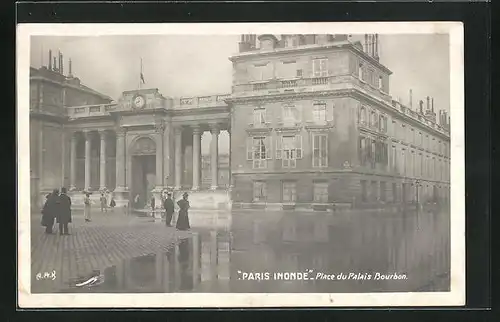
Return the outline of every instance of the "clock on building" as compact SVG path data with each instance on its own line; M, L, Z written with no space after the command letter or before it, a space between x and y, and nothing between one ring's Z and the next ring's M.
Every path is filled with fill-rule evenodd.
M134 97L133 102L133 106L136 108L143 108L145 104L145 100L143 96L139 95L138 95Z

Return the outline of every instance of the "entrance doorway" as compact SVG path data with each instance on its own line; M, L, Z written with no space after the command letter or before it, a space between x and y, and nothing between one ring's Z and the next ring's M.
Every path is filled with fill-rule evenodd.
M135 209L142 209L149 205L152 195L152 191L155 187L155 175L156 159L154 155L142 155L138 156L132 156L132 189L133 202L132 204Z
M155 187L156 167L156 148L155 143L150 137L141 137L136 141L131 150L131 182L130 186L131 198L131 206L135 209L144 209L145 207L150 205L150 201L152 197L152 191Z

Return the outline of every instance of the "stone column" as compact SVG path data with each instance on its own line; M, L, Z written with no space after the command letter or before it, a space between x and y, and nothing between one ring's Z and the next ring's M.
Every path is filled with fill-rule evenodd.
M100 137L100 159L99 157L100 165L100 190L104 190L106 187L106 133L103 129L99 131Z
M76 153L77 147L77 138L76 133L72 133L71 139L70 156L70 191L76 190L76 161L77 157Z
M126 160L125 159L125 129L118 129L116 132L116 178L115 183L116 181L116 186L115 191L122 191L126 190L125 183L125 164Z
M212 134L210 150L211 158L210 164L211 168L211 189L215 191L218 187L218 171L219 167L218 150L218 142L219 138L220 130L217 124L213 124L211 127L211 134Z
M156 190L160 189L160 192L163 188L163 139L164 123L159 123L155 125L155 130L156 152L156 171L155 175L156 185Z
M182 179L182 128L180 127L176 127L175 130L175 164L175 189L177 190L181 189Z
M86 131L84 132L85 142L85 167L84 184L84 188L85 192L90 190L91 170L91 133L90 131Z
M200 161L201 135L202 131L201 131L200 127L196 126L194 127L193 128L193 179L192 190L199 190L200 188Z
M163 168L164 186L167 187L169 186L169 179L171 175L171 158L170 156L171 152L171 148L170 144L171 140L170 138L171 132L171 124L167 122L166 124L165 122L165 127L163 135Z

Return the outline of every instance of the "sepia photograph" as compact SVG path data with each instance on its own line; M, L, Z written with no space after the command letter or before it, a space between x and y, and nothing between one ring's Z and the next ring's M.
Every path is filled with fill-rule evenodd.
M364 306L464 305L465 301L463 66L463 26L455 23L433 22L425 23L342 23L176 24L107 24L21 25L18 31L18 195L26 197L18 200L18 293L21 307L96 307L100 306L169 307Z

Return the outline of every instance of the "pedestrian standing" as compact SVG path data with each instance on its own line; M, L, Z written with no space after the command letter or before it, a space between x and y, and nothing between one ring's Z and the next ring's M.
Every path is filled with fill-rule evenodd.
M171 193L167 193L167 197L164 202L164 205L166 216L165 215L166 221L166 225L169 227L171 227L172 215L173 217L174 209L175 207L174 202L172 199L172 195Z
M107 199L104 193L102 193L100 198L101 212L101 213L106 212L107 212Z
M59 231L60 235L70 235L68 228L68 224L72 222L71 209L71 199L66 193L66 188L61 188L61 193L59 197L59 203L57 221L59 225Z
M154 217L155 211L155 197L153 196L152 195L150 203L151 207L151 216Z
M114 208L116 205L116 203L113 196L111 198L110 204L111 212L114 212Z
M57 217L58 209L57 210L58 204L59 193L58 189L54 189L52 193L46 196L46 200L42 210L42 226L46 227L45 232L47 234L53 234L53 227L55 218Z
M189 230L190 228L188 213L188 208L189 210L190 206L188 199L188 194L189 193L185 192L182 199L177 202L178 206L180 207L179 212L176 224L176 228L179 230Z
M85 191L84 204L84 217L86 222L90 222L91 220L91 204L90 193L86 192Z

